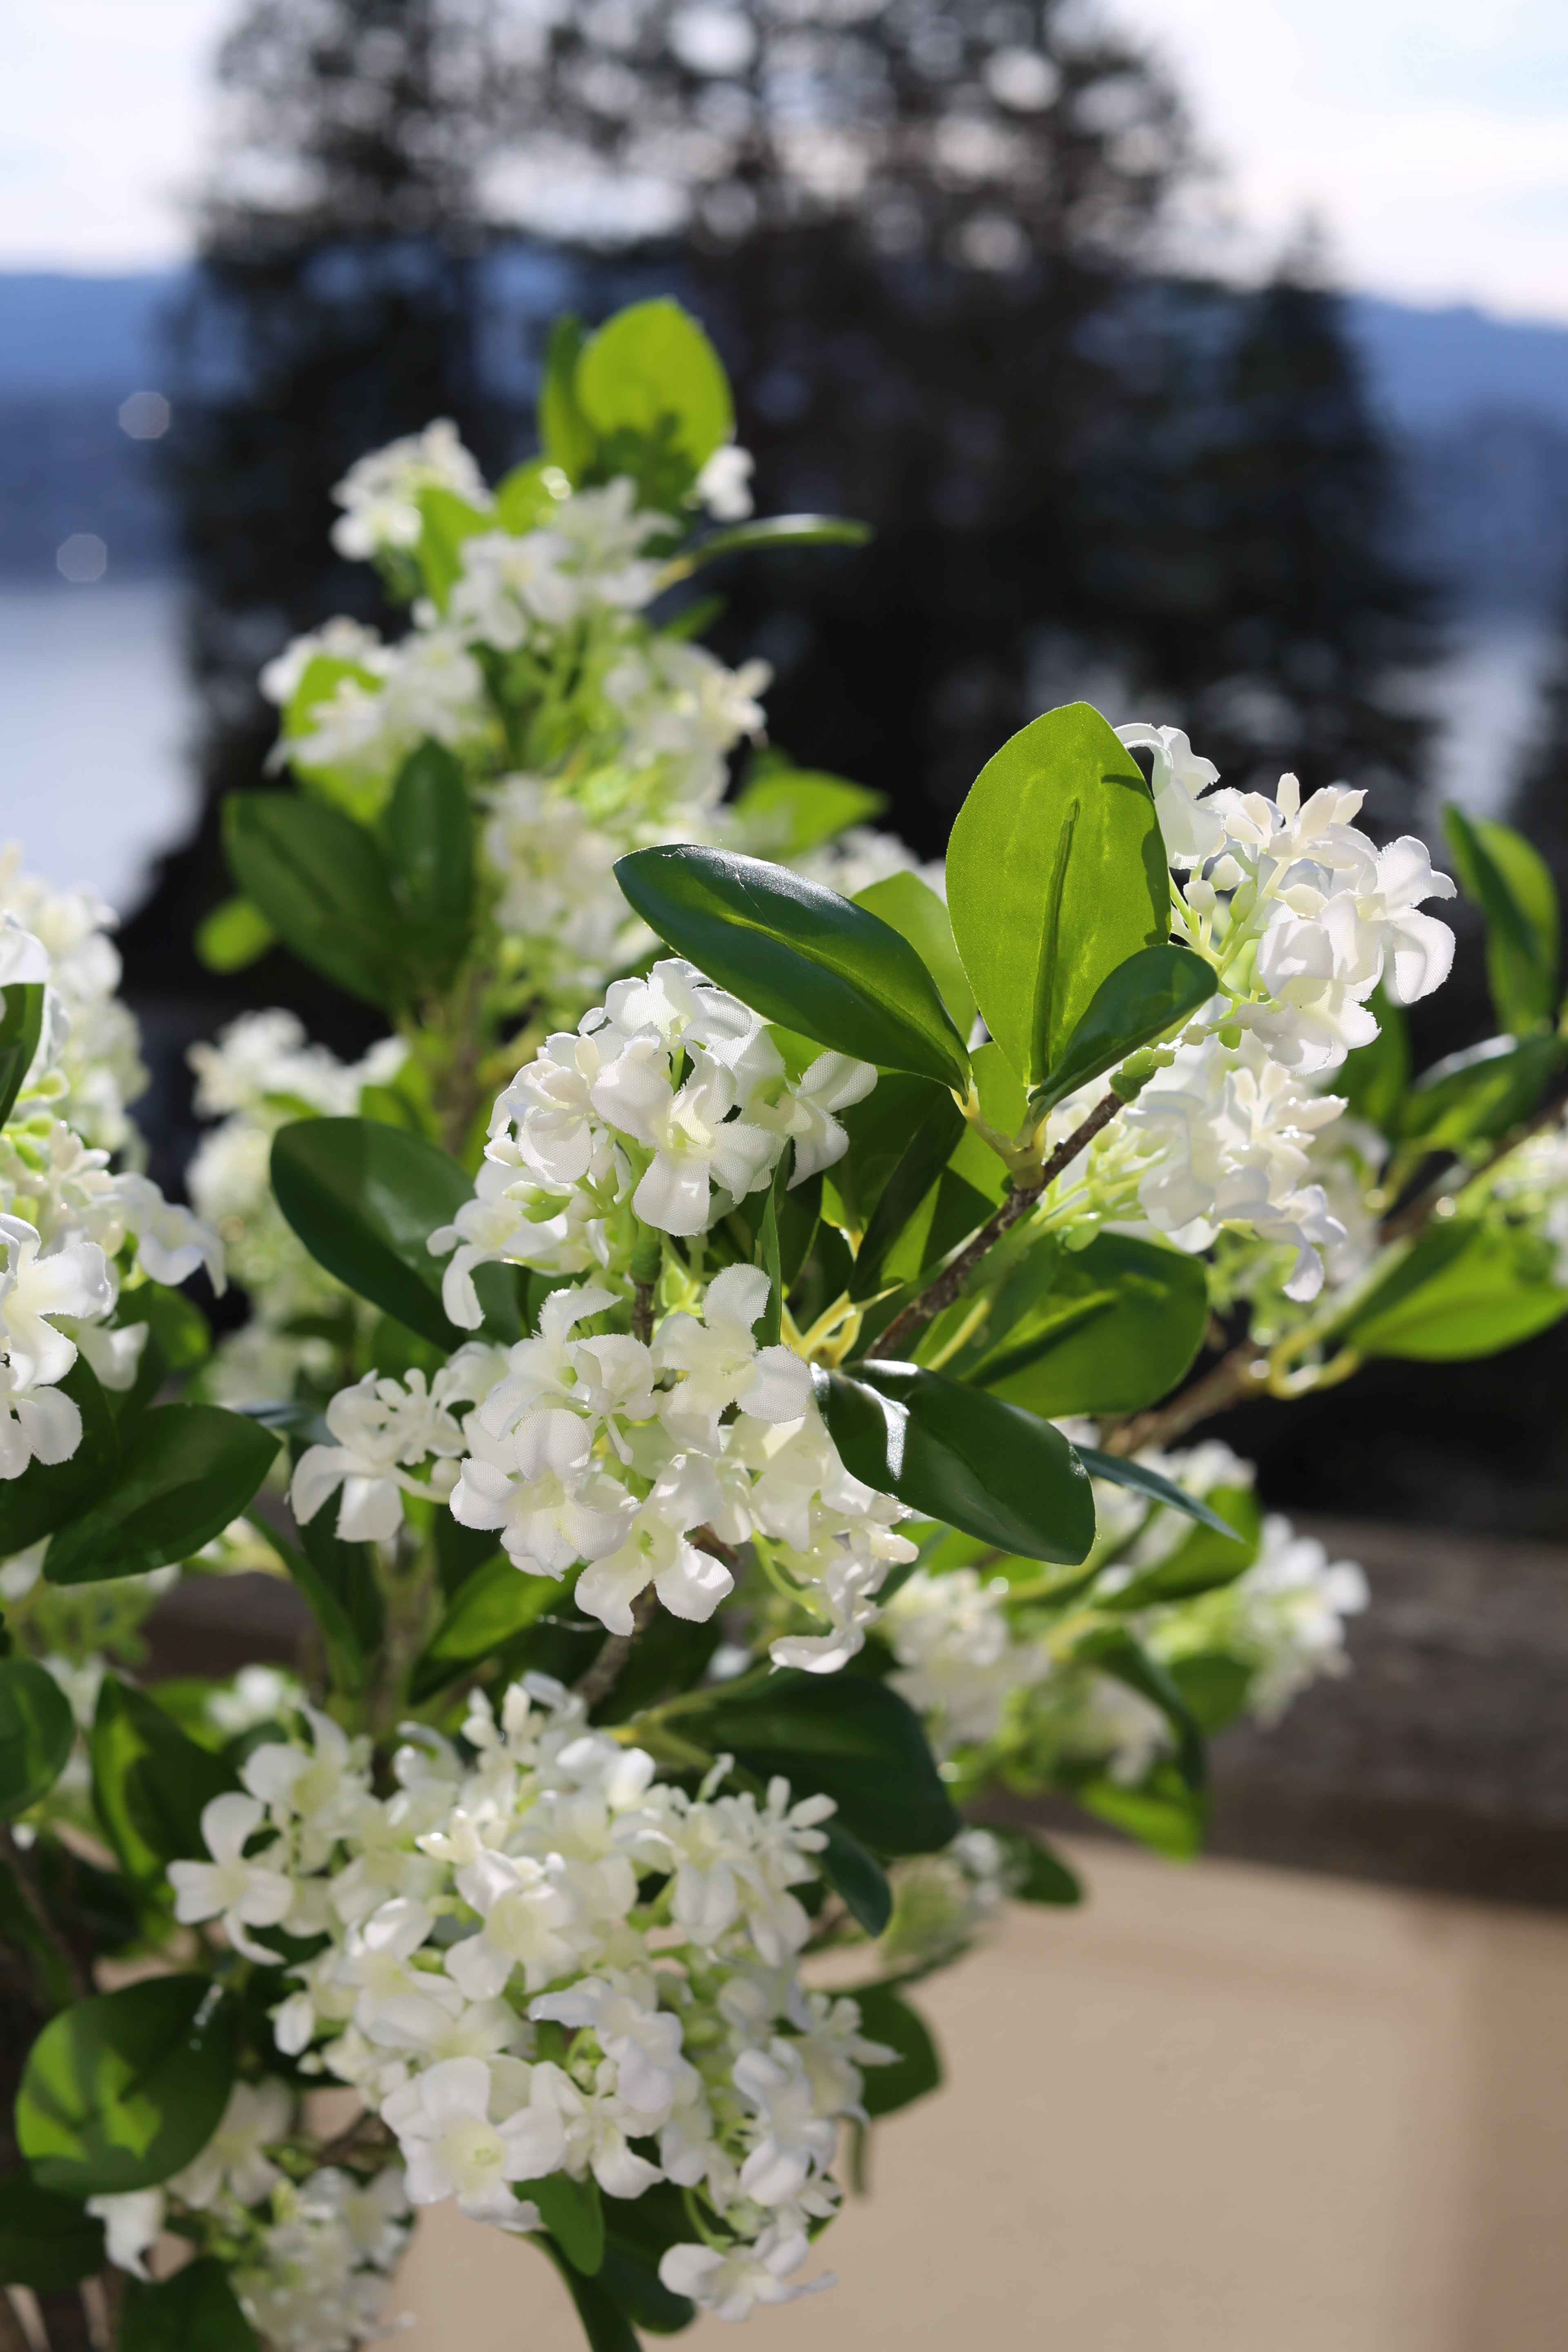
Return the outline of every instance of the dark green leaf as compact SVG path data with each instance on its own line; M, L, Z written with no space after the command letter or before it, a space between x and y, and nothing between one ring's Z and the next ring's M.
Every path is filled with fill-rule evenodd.
M341 811L300 794L269 791L231 793L223 804L225 845L231 869L241 889L295 954L350 993L384 1009L404 993L410 938L406 919L400 918L384 859L370 834Z
M364 1687L367 1662L345 1604L309 1555L289 1542L268 1524L263 1530L267 1541L281 1559L311 1612L323 1640L331 1678L336 1689L357 1695Z
M1177 1738L1176 1766L1184 1782L1194 1790L1204 1785L1205 1758L1202 1737L1179 1688L1165 1667L1144 1649L1127 1630L1119 1626L1099 1626L1079 1637L1071 1653L1074 1663L1092 1664L1145 1698L1164 1714Z
M951 1093L935 1091L930 1110L881 1190L857 1256L848 1295L858 1301L871 1297L880 1286L884 1262L933 1187L938 1182L966 1128L963 1117ZM931 1251L929 1234L919 1255L921 1266ZM976 1195L977 1222L983 1222L988 1206Z
M41 1031L46 985L17 982L0 992L0 1124L9 1118L36 1055Z
M1099 1477L1142 1495L1155 1503L1181 1512L1220 1536L1228 1544L1239 1544L1242 1538L1207 1503L1194 1496L1171 1480L1138 1462L1079 1444L1075 1450L1092 1477Z
M844 1827L878 1853L932 1853L951 1842L961 1825L915 1714L887 1684L864 1678L779 1673L760 1687L730 1696L719 1685L703 1709L683 1718L710 1749L728 1751L762 1781L780 1773L789 1779L795 1798L820 1792L835 1798Z
M280 1129L271 1150L272 1182L281 1212L313 1257L356 1293L426 1338L449 1350L468 1337L448 1320L441 1303L443 1261L431 1255L427 1238L472 1198L472 1181L457 1161L424 1139L370 1119L321 1118Z
M581 320L570 313L556 319L550 334L538 398L538 424L541 442L546 457L563 473L574 487L582 481L591 466L595 452L595 434L579 406L575 387L577 364L585 339Z
M42 2187L73 2197L121 2193L154 2186L183 2168L207 2143L222 2115L234 2080L236 2026L233 2000L203 1974L160 1976L76 2003L46 2024L27 2056L15 2114L17 2143Z
M1007 1552L1067 1565L1084 1559L1094 1539L1094 1507L1088 1475L1065 1437L1048 1423L1001 1400L912 1365L871 1360L856 1365L854 1377L814 1368L818 1402L836 1445L852 1476L904 1502L918 1514L963 1529Z
M1209 1738L1237 1719L1243 1713L1256 1669L1252 1664L1222 1651L1191 1653L1171 1663L1170 1673L1201 1730Z
M734 416L728 382L719 356L695 320L672 299L658 298L622 309L590 337L577 357L573 384L577 408L601 440L626 431L649 440L665 434L695 474L730 435Z
M1151 1605L1173 1603L1235 1582L1256 1561L1260 1543L1263 1513L1255 1492L1247 1486L1216 1486L1206 1498L1220 1523L1220 1533L1207 1527L1196 1527L1174 1551L1134 1575L1129 1582L1099 1603L1105 1608L1131 1611Z
M190 2263L170 2278L152 2284L128 2281L119 2338L120 2352L259 2352L258 2340L239 2305L224 2267L216 2259L206 2255Z
M760 549L817 544L863 545L875 535L868 525L855 520L813 514L795 514L752 520L715 531L685 551L680 561L689 571L721 556Z
M1352 1050L1332 1080L1332 1090L1346 1100L1349 1117L1363 1120L1392 1139L1399 1133L1402 1107L1412 1067L1407 1015L1380 985L1368 1003L1378 1022L1380 1034L1370 1045Z
M1117 1066L1135 1050L1168 1038L1215 993L1215 969L1201 957L1184 948L1163 944L1138 950L1103 979L1068 1041L1058 1061L1030 1097L1030 1110L1040 1117L1079 1087Z
M49 1790L66 1764L74 1743L75 1725L69 1704L51 1675L41 1664L10 1655L0 1659L0 1820L8 1820L26 1811Z
M887 808L884 795L823 772L797 770L785 761L752 773L734 804L751 854L776 859L791 859L833 838L851 825L874 822Z
M967 1040L973 1027L976 1010L974 997L955 943L946 907L935 892L914 874L904 870L856 893L854 903L875 914L909 941L936 982L941 997L959 1034Z
M987 1832L1003 1844L1016 1877L1008 1889L1015 1899L1042 1906L1072 1906L1083 1902L1083 1886L1074 1872L1041 1840L1026 1830L1003 1828L987 1822Z
M869 1936L879 1936L887 1926L894 1907L891 1889L885 1874L871 1853L834 1817L823 1825L828 1843L817 1860L823 1875L842 1898L856 1921Z
M418 1705L466 1670L500 1653L542 1614L561 1603L562 1587L548 1579L521 1572L504 1553L498 1553L463 1582L413 1670L409 1696Z
M754 1250L754 1263L768 1275L770 1287L766 1307L756 1329L758 1347L779 1344L782 1334L782 1321L787 1286L783 1267L779 1223L781 1205L786 1195L794 1161L794 1144L786 1144L767 1190Z
M385 818L386 840L393 873L413 915L423 922L452 929L456 950L460 951L469 918L473 865L472 819L463 770L452 752L428 740L409 756L398 776Z
M872 1093L838 1115L849 1142L847 1151L822 1179L822 1215L827 1222L858 1240L865 1232L881 1193L918 1131L952 1099L947 1088L932 1080L904 1072L882 1072Z
M152 1408L124 1431L119 1468L109 1488L88 1512L54 1534L45 1559L44 1574L52 1583L68 1584L135 1574L189 1558L220 1533L253 1499L279 1450L277 1437L251 1418L208 1404L172 1404Z
M857 1989L851 1995L860 2009L862 2032L869 2039L899 2051L899 2061L889 2065L868 2065L863 2071L862 2105L872 2118L896 2112L940 2087L942 2078L941 2061L932 2036L921 2016L902 1999L893 1986L880 1983Z
M521 2201L531 2201L538 2207L542 2225L577 2272L591 2278L601 2269L605 2250L605 2220L598 2187L592 2175L579 2182L562 2171L539 2179L513 2183L514 2193Z
M77 1405L82 1420L82 1438L69 1460L52 1465L33 1459L19 1478L0 1483L0 1557L8 1557L33 1545L91 1507L107 1489L118 1468L120 1449L114 1417L104 1392L84 1357L79 1354L58 1386Z
M1165 942L1170 931L1170 887L1166 859L1152 796L1137 766L1101 715L1079 702L1044 715L1009 740L984 769L955 820L947 856L948 903L957 944L987 1027L1025 1084L1037 1085L1056 1068L1102 982L1138 950Z
M1425 1072L1405 1097L1399 1129L1404 1139L1422 1142L1432 1150L1461 1150L1473 1141L1498 1139L1532 1114L1563 1058L1563 1048L1554 1034L1496 1037L1445 1058Z
M25 2168L0 2177L0 2284L25 2285L46 2294L66 2289L101 2267L105 2258L103 2222L86 2213L80 2202L55 2195L38 2186Z
M90 1744L94 1804L97 1816L127 1874L145 1885L161 1882L168 1861L207 1856L201 1828L201 1811L210 1799L240 1787L237 1775L223 1759L191 1740L157 1702L110 1673L100 1686Z
M1557 995L1558 922L1555 888L1542 860L1523 838L1493 820L1473 819L1452 804L1444 810L1443 824L1463 890L1480 908L1486 920L1488 980L1500 1022L1511 1033L1521 1036L1551 1017Z
M300 1547L321 1580L345 1613L360 1654L367 1659L381 1647L384 1635L384 1614L372 1549L368 1543L341 1539L334 1531L339 1502L334 1496L319 1507L313 1518L299 1526ZM289 1440L291 1461L297 1464L305 1448L302 1437L296 1433Z
M925 966L902 936L866 910L782 867L716 850L683 845L640 850L620 859L614 869L628 901L663 940L763 1016L802 1033L825 1046L886 1067L915 1072L963 1089L968 1083L968 1055Z
M1549 1327L1568 1312L1568 1289L1559 1288L1552 1276L1555 1252L1544 1238L1519 1229L1494 1230L1456 1220L1427 1229L1396 1265L1359 1300L1335 1335L1362 1355L1434 1360L1460 1360L1496 1353Z
M262 911L244 896L229 898L202 920L195 932L195 948L198 959L210 971L226 974L247 969L276 944L278 933Z
M591 2352L640 2352L638 2340L626 2315L597 2279L584 2276L548 2235L541 2235L533 2240L552 2262L568 2289Z
M998 1290L989 1318L969 1348L952 1360L953 1373L1045 1418L1141 1412L1179 1383L1199 1352L1210 1309L1205 1261L1160 1244L1117 1234L1100 1234L1082 1251L1065 1251L1048 1238L1034 1244ZM984 1265L976 1276L977 1288L985 1281Z

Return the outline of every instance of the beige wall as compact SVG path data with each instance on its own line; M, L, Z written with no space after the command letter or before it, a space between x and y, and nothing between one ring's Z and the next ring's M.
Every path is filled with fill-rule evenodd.
M918 1996L947 2053L949 2088L878 2129L871 2197L851 2201L823 2243L837 2288L751 2318L752 2352L967 2352L974 2345L1080 2352L1545 2352L1568 2343L1568 1924L1218 1862L1184 1872L1097 1843L1075 1853L1093 1887L1079 1914L1015 1910L998 1940ZM563 2288L535 2249L465 2221L447 2208L427 2219L386 2309L418 2313L401 2352L580 2352L582 2340ZM707 2319L679 2340L696 2352L738 2351L735 2330Z

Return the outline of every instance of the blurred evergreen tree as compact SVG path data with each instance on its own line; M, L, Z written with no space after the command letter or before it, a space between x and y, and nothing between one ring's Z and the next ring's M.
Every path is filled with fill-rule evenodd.
M1561 896L1568 903L1568 584L1565 581L1559 606L1557 633L1541 681L1537 716L1517 780L1508 819L1525 832L1550 864Z

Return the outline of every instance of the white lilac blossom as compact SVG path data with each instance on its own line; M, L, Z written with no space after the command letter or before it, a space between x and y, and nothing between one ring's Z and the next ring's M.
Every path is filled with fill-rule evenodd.
M437 418L420 434L401 438L359 460L333 490L333 499L344 511L332 527L332 544L341 556L363 561L394 551L406 554L417 545L425 524L418 500L426 488L444 488L475 508L488 508L491 498L476 464L449 420Z

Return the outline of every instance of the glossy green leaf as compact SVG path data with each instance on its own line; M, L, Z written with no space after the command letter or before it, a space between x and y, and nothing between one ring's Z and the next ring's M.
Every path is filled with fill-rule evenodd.
M1531 1116L1563 1059L1563 1048L1555 1034L1495 1037L1441 1060L1423 1074L1404 1097L1400 1121L1401 1138L1437 1150L1459 1150L1473 1141L1497 1139Z
M877 1853L893 1855L937 1851L958 1833L960 1823L915 1713L889 1685L868 1678L778 1672L760 1687L730 1696L720 1685L703 1708L681 1718L691 1733L713 1752L728 1751L761 1781L781 1773L790 1780L795 1798L822 1792L835 1798L843 1827Z
M714 531L683 552L680 562L688 572L718 557L745 551L797 546L831 544L857 546L868 543L875 535L868 526L854 520L804 513L751 520Z
M648 848L621 858L614 870L628 901L662 940L761 1013L839 1052L893 1069L914 1072L962 1089L968 1082L968 1054L923 963L901 935L864 909L784 868L721 851L683 845Z
M1120 1611L1131 1611L1152 1605L1168 1605L1233 1583L1252 1566L1259 1551L1263 1513L1255 1490L1246 1486L1216 1486L1205 1499L1219 1525L1217 1531L1208 1525L1197 1526L1172 1553L1139 1571L1099 1605Z
M473 869L473 823L463 770L451 752L429 740L412 753L400 771L385 815L385 838L395 882L412 913L424 923L451 928L458 950L466 935L470 908Z
M188 2263L170 2278L152 2284L128 2281L119 2338L120 2352L259 2352L258 2339L240 2306L223 2264L214 2256L203 2256Z
M499 1553L464 1580L413 1670L409 1695L417 1705L469 1668L497 1654L546 1612L561 1605L563 1589L552 1580L521 1572L504 1553Z
M0 992L0 1124L9 1118L36 1055L41 1032L45 995L45 984L17 982Z
M853 903L864 907L902 935L913 947L936 982L941 997L958 1032L967 1041L975 1022L975 1000L956 946L947 908L936 893L915 875L906 871L890 876L858 893Z
M370 833L341 811L298 793L268 791L231 793L223 803L224 838L230 868L242 891L296 955L350 993L383 1009L395 1003L404 992L409 940L406 919L400 918L384 858Z
M816 1859L823 1876L842 1898L852 1916L868 1935L880 1936L893 1914L892 1890L882 1867L836 1816L822 1825L827 1843Z
M468 1336L449 1322L440 1301L444 1261L430 1255L427 1238L472 1198L472 1181L456 1160L420 1137L364 1118L324 1118L299 1122L280 1129L271 1150L272 1181L281 1213L315 1259L352 1289L425 1338L450 1349Z
M365 1654L344 1601L307 1552L290 1544L268 1525L264 1529L266 1540L282 1561L311 1612L323 1640L330 1675L335 1688L352 1695L363 1691L368 1669Z
M837 1116L847 1138L847 1151L822 1178L822 1216L828 1223L858 1242L868 1224L884 1190L918 1133L952 1099L947 1087L901 1070L881 1073L872 1093Z
M759 857L784 859L795 857L835 837L853 824L871 824L886 811L885 795L826 772L795 769L786 762L769 766L750 777L736 800L735 810L748 850Z
M1010 1868L1008 1890L1014 1899L1037 1905L1059 1907L1078 1906L1084 1899L1083 1885L1075 1874L1047 1844L1029 1832L985 1823L986 1832L1000 1842L1008 1854Z
M1073 1565L1086 1558L1094 1538L1094 1507L1088 1475L1066 1438L1047 1422L994 1397L916 1366L871 1360L856 1364L853 1376L813 1368L818 1402L837 1448L852 1475L903 1502L921 1516L961 1528L1011 1554Z
M1171 886L1152 797L1135 762L1099 712L1079 702L1046 714L1010 740L984 768L955 819L947 854L948 906L958 947L985 1024L1020 1077L1033 1087L1056 1068L1104 980L1139 950L1168 940Z
M579 2274L592 2277L601 2269L605 2250L605 2221L598 2186L592 2175L580 2181L561 2171L542 2179L513 2183L514 2192L520 2201L535 2203L543 2226Z
M1142 1496L1150 1501L1186 1516L1214 1532L1229 1544L1241 1543L1237 1531L1202 1499L1193 1496L1174 1482L1137 1461L1079 1444L1076 1450L1091 1477L1100 1478Z
M94 1810L127 1875L145 1885L160 1883L170 1860L207 1858L201 1827L201 1811L212 1798L239 1789L238 1778L224 1759L190 1739L158 1703L115 1675L107 1674L100 1686L90 1742Z
M879 1983L856 1989L851 1995L860 2009L862 2032L868 2038L900 2053L893 2064L868 2065L863 2071L862 2105L872 2118L897 2112L942 2086L942 2072L935 2042L923 2020L891 1984Z
M136 1574L190 1558L220 1533L251 1502L278 1453L278 1437L250 1417L206 1404L171 1404L151 1408L123 1432L119 1466L112 1481L90 1509L56 1532L44 1559L44 1576L54 1584L69 1584Z
M46 2294L65 2289L100 2268L106 2259L103 2222L87 2213L80 2202L42 2189L24 2168L0 2177L0 2284L24 2285Z
M1056 1064L1030 1099L1031 1111L1040 1116L1079 1087L1114 1067L1138 1048L1168 1039L1215 993L1215 970L1205 960L1186 949L1166 944L1141 949L1109 973L1100 985Z
M950 1093L935 1091L931 1108L879 1193L857 1255L848 1295L857 1301L872 1297L881 1285L884 1265L943 1172L966 1127L963 1117ZM912 1271L918 1273L931 1252L929 1223L916 1255L921 1263ZM976 1195L974 1223L983 1222L988 1209L984 1200Z
M1122 1626L1099 1625L1079 1638L1070 1654L1074 1664L1093 1665L1146 1699L1164 1715L1176 1738L1176 1769L1190 1788L1200 1789L1205 1778L1204 1741L1182 1693L1167 1669Z
M576 395L576 370L585 338L581 320L571 313L557 318L550 332L541 380L537 410L540 438L546 459L562 471L574 487L581 482L593 463L595 445L595 432L584 415Z
M187 2163L208 2141L225 2109L235 2075L236 2014L233 2002L207 1976L184 1973L153 1978L74 2004L49 2020L27 2055L16 2109L16 2140L41 2187L67 2195L118 2194L157 2185Z
M733 411L727 376L716 352L695 320L672 299L658 298L623 309L589 337L577 357L572 389L580 413L601 440L626 431L647 439L666 436L696 473L732 431Z
M1444 810L1443 826L1464 892L1480 908L1486 920L1488 980L1500 1022L1512 1034L1522 1035L1552 1017L1557 995L1558 920L1555 888L1542 860L1523 838L1495 821L1472 818L1452 804Z
M0 1559L27 1549L91 1507L109 1486L119 1464L120 1449L114 1417L105 1394L85 1358L79 1355L58 1386L76 1403L82 1421L82 1436L73 1454L65 1462L51 1465L34 1459L17 1479L0 1482Z
M1568 1289L1558 1288L1552 1277L1555 1251L1544 1238L1519 1229L1496 1231L1458 1220L1429 1228L1384 1277L1363 1297L1335 1332L1339 1341L1363 1355L1430 1360L1458 1360L1492 1355L1548 1328L1568 1312Z
M1035 1244L999 1288L987 1323L952 1366L963 1379L1045 1418L1139 1412L1171 1391L1189 1370L1202 1344L1210 1309L1204 1260L1131 1236L1103 1233L1080 1252L1067 1251L1047 1241Z
M0 1820L9 1820L35 1804L53 1785L69 1758L75 1737L75 1725L69 1703L53 1677L41 1664L15 1656L0 1657Z

